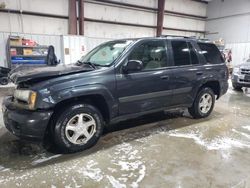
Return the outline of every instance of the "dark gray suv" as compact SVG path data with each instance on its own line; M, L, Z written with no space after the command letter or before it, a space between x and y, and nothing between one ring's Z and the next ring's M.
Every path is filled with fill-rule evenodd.
M104 43L94 49L76 63L71 65L43 68L31 71L14 73L11 78L17 87L13 95L5 98L3 105L4 122L8 130L19 137L40 140L50 137L57 146L64 152L74 152L86 149L94 145L102 134L104 127L114 123L146 114L176 108L187 108L194 118L203 118L209 116L213 109L215 100L220 98L228 90L228 70L218 49L214 44L192 38L168 36L163 37L117 40Z

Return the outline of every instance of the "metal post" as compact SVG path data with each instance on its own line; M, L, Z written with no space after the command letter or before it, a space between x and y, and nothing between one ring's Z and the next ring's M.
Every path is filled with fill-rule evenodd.
M77 33L77 21L76 6L76 0L69 0L69 21L68 19L69 25L68 23L69 29L69 34L71 34L76 35Z
M156 35L158 36L162 35L163 26L164 14L165 4L165 0L158 0L158 4L157 19L157 30Z
M84 35L84 0L79 0L79 7L78 5L79 9L78 8L79 11L79 33L80 35Z

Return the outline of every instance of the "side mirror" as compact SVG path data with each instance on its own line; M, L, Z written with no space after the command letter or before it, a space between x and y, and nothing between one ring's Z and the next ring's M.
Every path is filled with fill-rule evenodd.
M126 65L123 66L123 71L124 73L135 72L141 71L143 69L143 65L142 61L136 60L129 60Z

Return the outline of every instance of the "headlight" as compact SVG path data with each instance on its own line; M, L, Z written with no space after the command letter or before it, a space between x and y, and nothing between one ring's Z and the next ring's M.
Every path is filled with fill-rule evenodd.
M26 106L27 104L29 109L34 109L37 95L37 93L33 91L29 90L18 90L18 89L14 91L14 98L23 102L26 103Z
M239 74L240 72L240 68L236 67L237 68L233 68L233 73L235 74Z

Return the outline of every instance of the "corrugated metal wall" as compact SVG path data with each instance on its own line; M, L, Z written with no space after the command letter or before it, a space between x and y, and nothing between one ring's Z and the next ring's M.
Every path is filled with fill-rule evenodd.
M226 49L231 49L232 51L232 61L233 65L237 65L245 62L250 56L250 43L229 43L227 44L226 45Z
M248 0L241 0L237 1L233 0L220 1L216 0L218 1L213 1L209 2L208 6L207 13L208 18L206 24L206 31L210 33L205 37L207 37L212 40L217 40L223 38L226 43L245 43L250 42L250 1Z
M14 10L51 14L67 17L65 18L55 18L20 14L4 13L0 12L0 31L46 34L67 35L68 33L68 0L0 0L6 4L6 9L10 9ZM134 8L123 6L118 6L111 3L104 2L99 1L85 0L84 9L84 14L86 18L98 20L118 22L133 24L143 24L151 26L157 26L157 16L156 11ZM85 21L85 36L93 37L116 38L124 38L150 36L155 36L156 32L155 28L140 27L125 25L103 23L90 21ZM206 16L206 4L195 1L185 0L166 0L165 7L165 11L174 11L186 14L191 14L202 17ZM187 29L205 31L205 19L198 19L194 17L186 16L188 17L172 14L164 14L165 18L164 27L167 27L179 29ZM108 2L128 3L134 5L144 6L150 8L157 9L157 0L113 0ZM202 34L189 31L189 32L174 30L168 30L164 29L164 34L196 35L200 36Z

